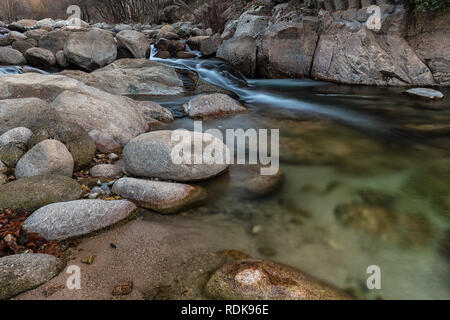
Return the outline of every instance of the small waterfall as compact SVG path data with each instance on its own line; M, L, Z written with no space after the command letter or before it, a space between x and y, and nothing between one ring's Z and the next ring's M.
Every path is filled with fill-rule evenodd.
M192 70L198 73L201 79L225 89L234 93L245 103L250 104L261 104L276 108L293 109L313 116L315 115L332 118L349 124L355 126L377 131L386 131L386 127L383 123L372 117L355 111L346 110L332 106L312 103L293 98L286 97L268 92L265 88L270 87L314 87L327 84L315 81L300 79L266 79L248 80L240 72L236 70L227 63L219 59L200 59L200 53L197 58L189 59L179 59L175 58L167 59L156 58L157 50L152 44L150 60L157 61L178 68L182 68Z

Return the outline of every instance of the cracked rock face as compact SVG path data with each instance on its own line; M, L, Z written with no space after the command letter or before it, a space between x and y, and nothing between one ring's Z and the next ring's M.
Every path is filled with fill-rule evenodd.
M60 260L53 256L45 254L32 254L18 254L0 258L0 300L10 298L22 292L35 288L53 278L62 270L63 264Z
M136 208L134 204L128 201L80 200L67 202L57 203L46 206L34 212L24 223L23 229L29 232L38 233L47 240L62 240L90 233L102 229L118 222L129 216Z

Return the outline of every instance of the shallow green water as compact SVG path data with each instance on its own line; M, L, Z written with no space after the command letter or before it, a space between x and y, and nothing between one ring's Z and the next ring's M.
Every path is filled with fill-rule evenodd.
M247 103L250 113L203 122L205 128L280 128L281 169L285 175L285 182L281 190L271 197L261 199L242 199L234 186L244 178L232 167L229 173L203 184L209 190L210 198L209 204L174 222L189 228L214 248L241 250L254 257L267 258L293 266L309 274L352 292L355 297L370 299L450 299L449 256L450 187L450 90L442 90L447 98L439 102L427 102L401 94L404 89L355 87L300 81L254 81L249 84L256 90L303 102L311 106L331 106L335 112L345 115L336 119L326 115L278 105ZM381 267L381 290L369 290L366 285L367 269L371 264ZM192 119L177 119L169 128L192 128ZM179 102L172 100L165 105L177 108ZM345 120L348 113L361 122Z

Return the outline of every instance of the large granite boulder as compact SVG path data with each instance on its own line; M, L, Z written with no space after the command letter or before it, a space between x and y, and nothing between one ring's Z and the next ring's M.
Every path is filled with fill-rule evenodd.
M134 176L139 177L158 178L164 180L170 180L183 182L190 181L204 180L215 176L226 170L228 166L225 161L229 151L222 141L210 135L182 130L174 131L165 130L147 133L133 139L125 146L122 157L125 163L126 172ZM195 164L193 159L201 157L208 153L203 154L202 150L195 150L190 157L186 154L184 156L188 158L187 161L178 161L181 159L175 159L181 152L180 147L190 149L194 143L203 148L209 147L209 151L215 150L218 156L223 164L217 163L208 164L204 161L200 164Z
M85 129L88 133L92 130L97 130L108 136L119 144L123 146L132 138L148 130L148 124L143 113L132 99L113 95L103 91L86 85L74 79L60 75L42 75L34 73L28 73L19 75L11 75L0 77L0 99L9 99L19 97L39 97L49 102L61 120L76 123ZM34 130L30 126L11 118L15 125L12 127L23 126ZM22 115L27 120L31 119L29 115ZM0 130L3 124L0 123ZM2 113L0 109L0 118Z
M17 295L22 292L33 289L55 277L62 269L64 265L62 261L53 256L45 254L34 254L28 253L26 254L18 254L0 258L0 300L7 299Z
M114 224L128 217L136 208L134 204L128 201L80 200L65 202L51 204L41 208L28 217L22 228L28 232L38 233L47 240L62 240L87 234L104 228Z
M150 43L145 34L137 31L129 30L125 30L120 32L116 36L117 42L119 50L124 50L131 55L131 58L141 59L142 58L148 58L150 54Z
M39 47L52 51L55 55L57 51L64 50L65 44L71 32L66 30L58 30L47 32L45 30L39 31L39 33L36 29L35 34L31 34L37 38L40 33L42 35L37 39L39 42Z
M85 192L77 182L69 177L57 175L44 175L20 179L6 184L0 187L0 209L10 209L14 212L32 212L42 207L52 203L62 202L76 200L81 198Z
M67 71L60 73L66 76L71 77L112 94L121 95L176 95L184 92L182 80L178 76L177 72L171 67L145 59L121 59L105 67L88 74L80 71Z
M72 32L67 39L64 46L64 51L67 57L68 61L88 71L92 71L109 64L116 60L117 56L117 46L112 33L99 29L94 29L87 32Z
M301 23L288 23L284 22L272 25L267 30L263 39L261 47L258 53L258 75L263 77L276 78L299 78L308 77L311 69L318 38L318 21L313 20L311 21L305 21Z

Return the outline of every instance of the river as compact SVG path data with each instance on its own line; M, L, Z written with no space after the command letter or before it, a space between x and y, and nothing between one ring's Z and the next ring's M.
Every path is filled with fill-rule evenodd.
M210 201L189 215L183 215L166 221L197 235L190 241L200 241L217 250L229 249L240 250L256 258L264 258L287 264L343 289L350 290L355 297L367 299L449 299L450 183L450 90L441 88L446 98L436 102L429 102L404 95L404 88L384 88L340 85L309 80L246 79L219 60L212 59L204 60L198 59L180 60L172 59L161 62L197 71L202 79L232 92L248 107L250 112L229 117L203 121L204 129L251 128L280 129L280 159L285 181L280 191L271 197L256 199L243 198L233 187L242 180L241 168L232 167L230 173L201 184L208 190ZM166 128L193 128L193 121L181 116L180 105L191 97L152 98L170 109L179 117ZM379 265L381 272L381 290L368 290L366 283L368 266ZM0 68L2 73L18 73L17 68ZM144 221L153 219L149 215Z

